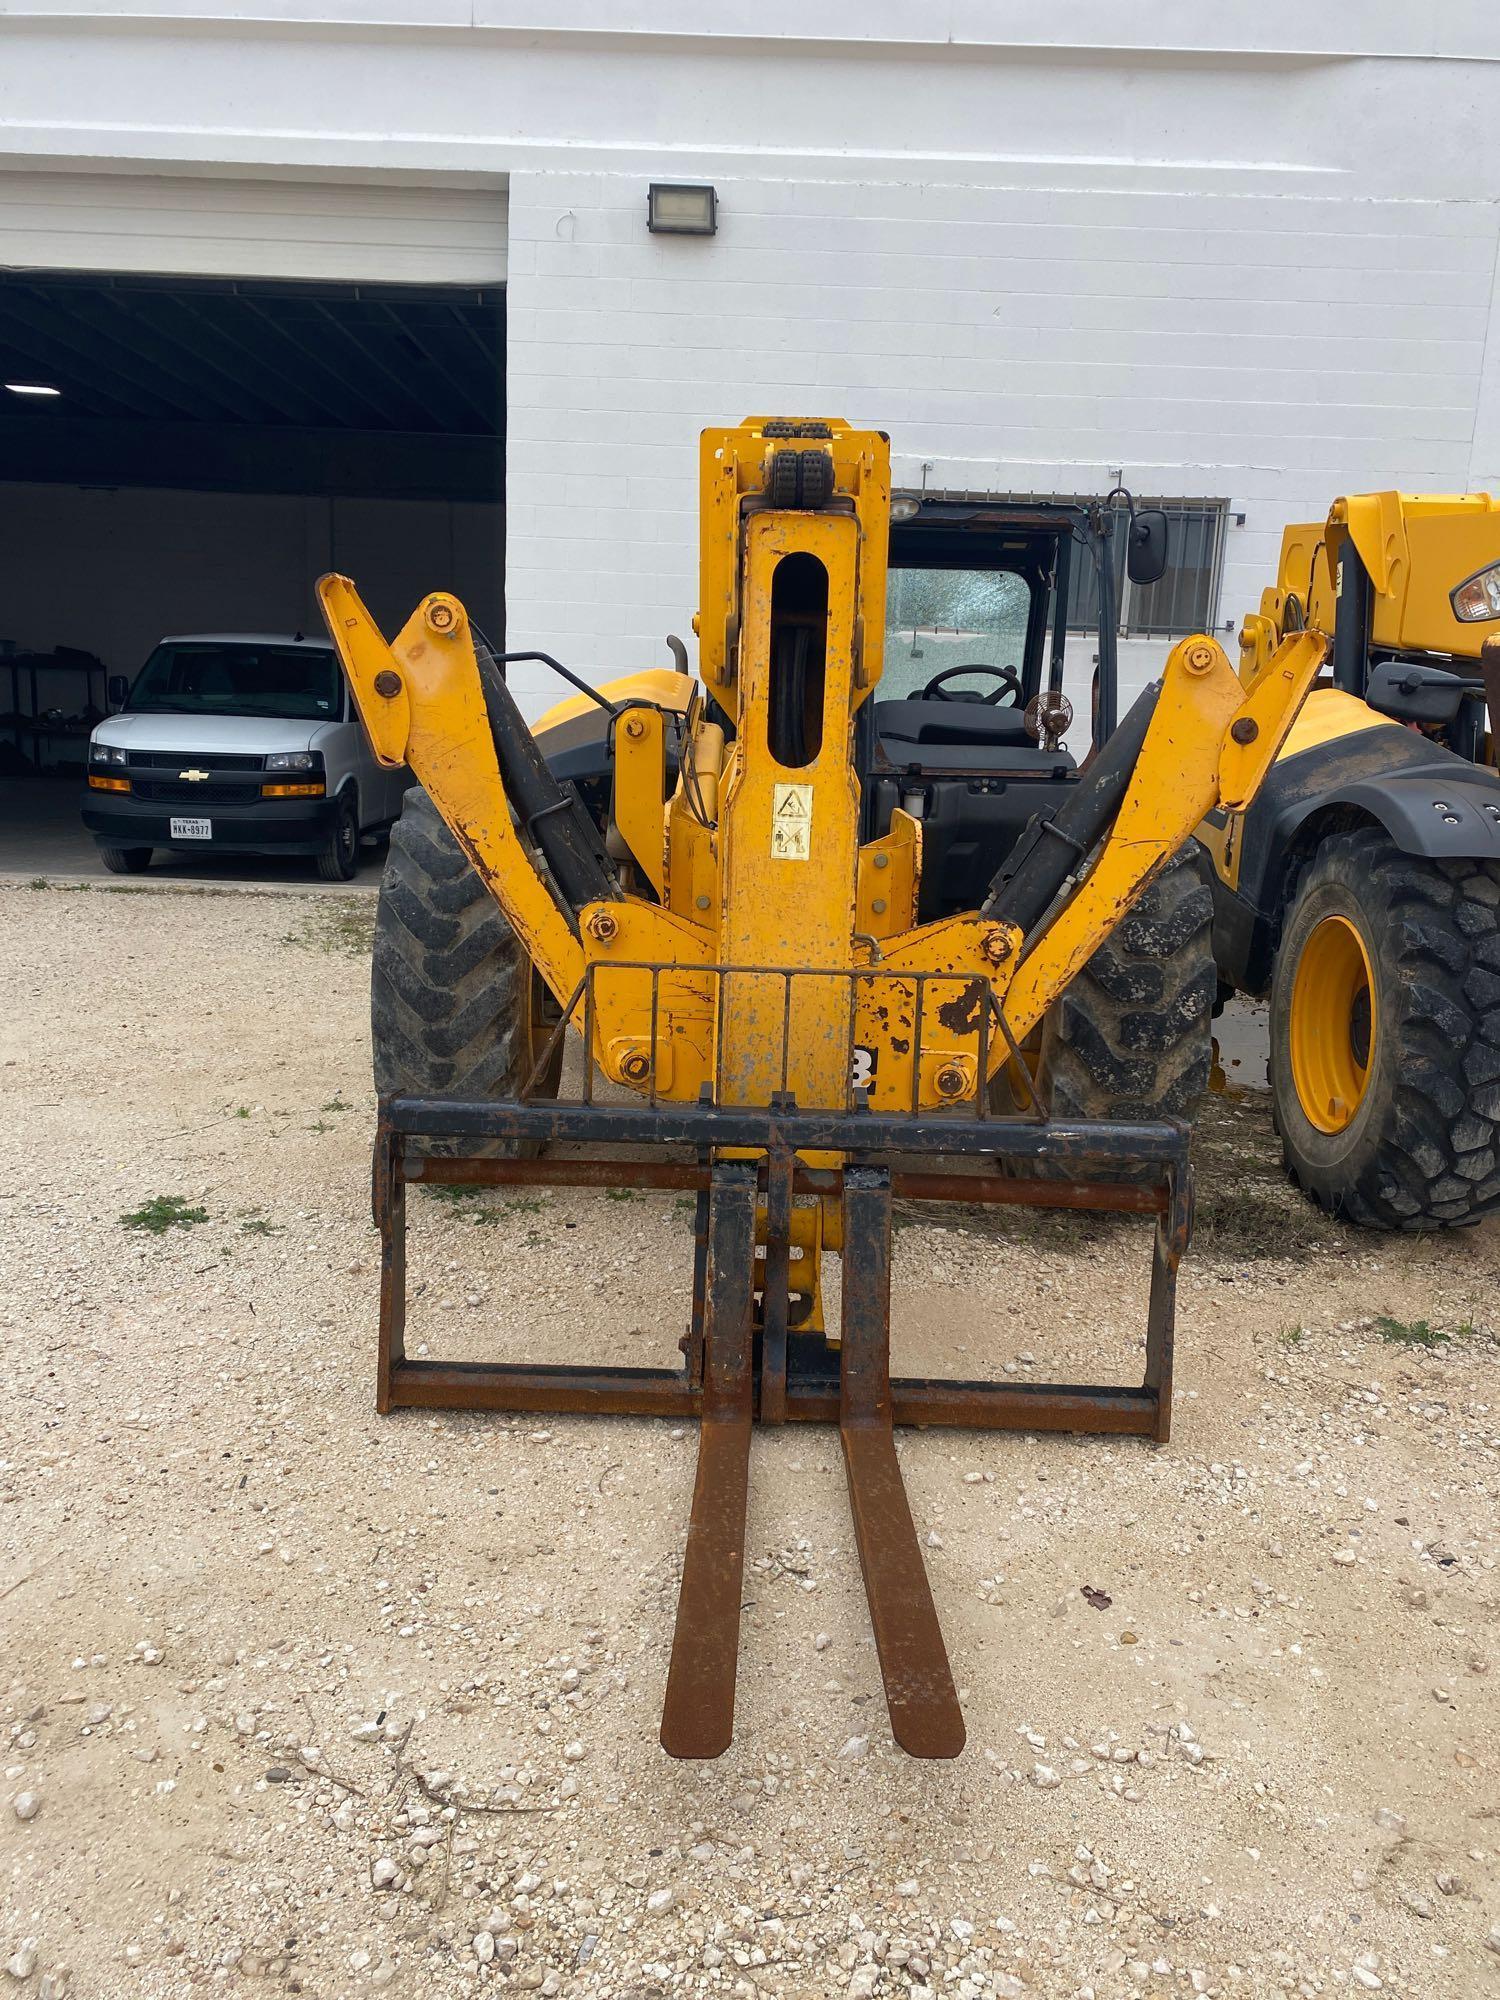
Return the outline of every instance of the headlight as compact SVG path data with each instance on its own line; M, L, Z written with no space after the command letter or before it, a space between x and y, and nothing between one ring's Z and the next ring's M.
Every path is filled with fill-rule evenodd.
M268 754L265 761L265 769L269 771L313 771L321 768L321 758L319 754L307 751Z
M93 763L101 765L125 765L127 761L127 751L122 747L93 743L90 747L90 758Z
M1500 618L1500 562L1482 570L1456 587L1450 594L1450 601L1456 618L1463 622L1479 622Z

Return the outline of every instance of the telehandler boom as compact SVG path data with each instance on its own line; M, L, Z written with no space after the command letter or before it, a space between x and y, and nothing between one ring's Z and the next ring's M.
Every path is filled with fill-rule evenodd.
M1185 1128L1174 1122L1093 1123L995 1114L990 1091L1004 1070L1028 1103L1018 1047L1211 809L1249 803L1325 654L1320 636L1290 635L1244 685L1210 637L1186 639L1050 815L1033 820L975 908L919 924L923 820L898 808L880 837L861 840L855 723L882 675L890 512L887 438L837 422L754 419L701 440L701 683L683 700L584 693L609 713L614 783L605 832L547 764L457 599L431 594L388 646L345 577L321 580L322 608L378 756L410 765L520 941L584 1052L584 1085L575 1103L518 1094L482 1102L397 1094L382 1101L375 1165L376 1214L383 1236L379 1405L698 1415L700 1451L661 1734L675 1756L718 1756L732 1737L751 1424L837 1420L893 1735L916 1756L957 1755L964 1727L894 1448L892 1423L1099 1430L1166 1438L1169 1427L1174 1279L1191 1218ZM416 1359L404 1353L404 1187L410 1183L684 1186L698 1192L698 1273L682 1371ZM1156 1217L1144 1379L1138 1388L890 1379L891 1195L1148 1212ZM842 1305L836 1340L826 1332L820 1281L823 1250L842 1250ZM584 1145L586 1156L535 1156L554 1140Z

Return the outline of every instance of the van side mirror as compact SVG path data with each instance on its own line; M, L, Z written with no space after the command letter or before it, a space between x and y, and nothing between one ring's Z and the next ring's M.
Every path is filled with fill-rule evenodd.
M127 676L120 674L110 674L107 679L107 705L110 713L117 713L125 706L130 690L130 682Z
M1168 566L1168 520L1162 509L1148 509L1135 512L1129 520L1126 568L1129 579L1136 586L1149 586L1161 580Z

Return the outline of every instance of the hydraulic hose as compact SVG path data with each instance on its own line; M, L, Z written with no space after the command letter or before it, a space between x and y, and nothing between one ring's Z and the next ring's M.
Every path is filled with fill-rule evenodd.
M1070 875L1079 867L1111 824L1124 798L1154 712L1161 684L1154 681L1142 692L1052 819L1034 818L994 878L981 911L984 916L1016 927L1028 936L1046 912Z
M573 786L561 784L552 774L509 689L491 657L475 649L480 681L502 781L524 833L538 847L576 933L578 910L587 903L618 898L621 893L618 877L604 850L598 831Z

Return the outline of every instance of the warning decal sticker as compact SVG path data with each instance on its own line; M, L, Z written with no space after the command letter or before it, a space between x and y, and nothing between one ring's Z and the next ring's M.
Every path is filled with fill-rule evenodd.
M809 860L813 788L808 784L778 783L774 786L771 840L771 853L774 859Z

